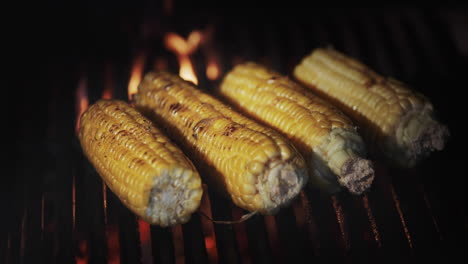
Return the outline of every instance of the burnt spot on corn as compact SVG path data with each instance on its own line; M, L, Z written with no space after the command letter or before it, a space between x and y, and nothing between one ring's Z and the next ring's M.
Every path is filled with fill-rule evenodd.
M174 103L169 106L170 112L171 110L173 114L175 114L180 111L183 111L184 109L184 107L179 103Z
M240 128L240 127L233 124L234 125L230 125L226 127L222 135L225 136L231 136L232 134L233 133Z
M205 130L205 128L211 126L213 123L217 118L205 118L196 123L192 130L193 130L192 138L198 139L198 134Z
M114 124L109 128L109 132L112 133L117 129L121 127L119 126Z

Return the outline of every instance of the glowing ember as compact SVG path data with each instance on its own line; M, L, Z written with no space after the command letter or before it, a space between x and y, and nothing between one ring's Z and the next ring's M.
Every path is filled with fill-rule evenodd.
M217 250L216 239L213 223L204 217L202 217L201 220L202 225L202 229L205 239L205 246L208 256L210 263L218 263L218 254ZM207 186L203 183L203 189L204 191L201 202L200 209L203 212L212 220L211 204L209 199Z
M152 248L151 243L152 245L151 238L150 227L148 223L142 220L138 220L139 233L141 246L141 255L142 263L153 263Z
M118 226L114 224L115 225L111 225L106 228L107 246L107 250L108 254L107 263L110 264L119 264L120 262L120 253L119 234L119 230Z
M198 47L202 40L202 36L201 32L197 31L191 32L186 40L179 35L175 33L171 32L165 35L165 42L166 48L172 51L177 55L180 69L179 70L179 76L185 80L193 82L194 84L198 84L198 82L190 56Z
M83 76L79 81L75 96L76 117L77 115L75 129L76 133L78 133L80 125L80 120L81 116L89 106L89 102L87 88L87 79Z
M88 262L88 244L86 240L82 240L79 245L79 255L75 256L75 258L76 264L87 264Z
M138 85L140 84L142 78L145 61L146 56L143 54L139 54L135 59L133 63L131 74L128 86L128 97L130 101L131 101L134 94L137 93L138 89Z

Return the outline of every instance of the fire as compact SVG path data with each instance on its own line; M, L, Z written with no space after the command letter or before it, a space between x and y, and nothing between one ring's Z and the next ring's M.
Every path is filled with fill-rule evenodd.
M79 81L75 96L75 100L76 114L77 115L75 128L75 132L78 133L80 126L80 120L81 116L89 106L89 102L87 88L87 81L86 77L82 77Z
M137 93L138 89L138 85L139 85L142 79L143 71L145 63L146 56L143 54L139 54L134 60L133 64L130 78L128 86L128 97L131 102L133 95Z
M192 31L189 35L186 40L176 33L170 32L165 35L165 42L166 48L172 51L177 55L180 69L179 70L179 76L184 79L193 82L194 84L198 84L198 80L195 73L193 64L190 57L199 46L202 41L202 33L198 31Z
M207 26L203 33L203 50L206 57L206 76L208 79L213 81L218 79L221 75L222 69L221 71L221 66L219 60L220 57L214 44L215 26L212 24Z
M106 64L104 74L104 88L102 94L102 99L111 99L113 96L114 91L114 87L112 71L111 64Z
M220 69L219 62L213 57L211 57L207 64L206 73L207 78L211 80L216 80L219 78L220 74Z

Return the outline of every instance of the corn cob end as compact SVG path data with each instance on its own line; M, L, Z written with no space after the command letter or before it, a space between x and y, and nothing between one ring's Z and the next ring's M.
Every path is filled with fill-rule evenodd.
M391 158L400 166L405 167L412 167L417 164L417 162L427 156L434 151L443 149L446 141L450 134L448 128L433 118L430 111L426 110L422 110L421 112L409 113L398 126L395 131L397 140L396 146L405 146L399 148L400 151L397 150L389 152L392 156ZM402 156L400 153L403 151ZM429 106L428 108L433 108Z
M351 158L346 161L341 168L341 176L339 179L340 184L348 189L351 193L356 194L360 194L369 189L373 181L374 177L374 171L372 162L368 160L361 158Z
M364 144L362 138L353 130L338 128L334 128L330 134L330 139L321 146L319 152L322 157L328 157L328 166L335 175L339 185L346 188L349 191L354 194L360 194L369 189L374 179L374 174L373 163L369 160L362 158L366 156L366 152L364 148ZM332 186L334 181L327 180Z
M174 168L171 173L164 169L161 176L155 177L154 184L151 190L148 205L146 211L146 220L151 223L157 223L162 227L173 226L173 225L186 223L190 218L192 213L197 210L202 196L202 191L201 182L199 177L193 177L193 171L189 169Z
M263 214L274 214L282 207L287 206L296 197L307 182L308 178L306 167L299 167L291 163L277 162L272 162L257 184L257 188L264 205L260 212Z

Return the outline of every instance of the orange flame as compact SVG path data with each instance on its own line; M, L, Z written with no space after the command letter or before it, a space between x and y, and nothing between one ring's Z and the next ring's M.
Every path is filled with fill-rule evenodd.
M104 70L104 89L102 93L102 99L110 99L113 97L114 89L113 78L111 64L107 63Z
M199 46L202 41L203 36L201 32L197 31L192 31L189 35L186 40L176 33L170 32L165 35L165 42L166 48L172 51L177 55L180 68L179 71L179 76L184 79L193 82L194 84L198 84L198 82L190 56Z
M207 26L203 33L203 50L205 54L207 63L206 64L206 76L208 79L213 81L218 79L220 76L222 71L221 66L219 60L219 56L216 47L214 46L214 42L215 26L211 24Z
M138 89L138 85L139 85L142 79L143 71L145 63L146 56L143 54L139 54L134 60L133 64L130 78L128 86L128 97L131 102L133 95L137 93Z
M80 126L80 120L81 116L89 106L89 102L87 88L87 81L86 77L82 77L79 81L75 96L75 101L76 115L77 115L76 119L75 132L78 133Z
M210 57L207 63L206 74L207 78L211 80L216 80L219 78L220 74L220 67L219 63L216 58L212 56L213 57Z

